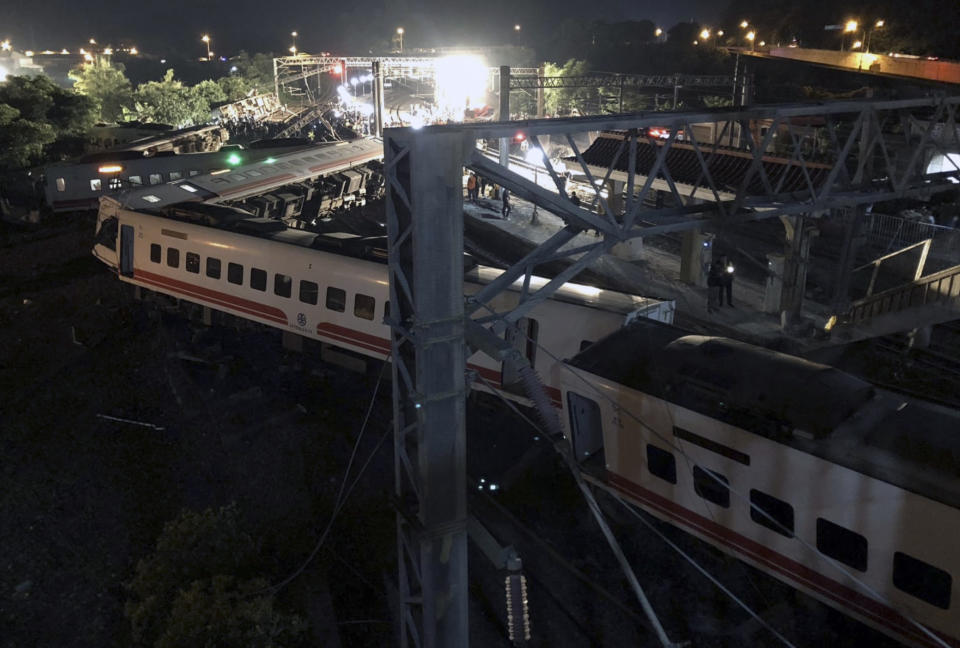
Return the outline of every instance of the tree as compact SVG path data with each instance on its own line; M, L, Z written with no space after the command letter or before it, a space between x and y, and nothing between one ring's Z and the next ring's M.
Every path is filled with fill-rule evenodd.
M200 82L190 89L198 102L205 102L207 109L208 114L210 106L227 101L227 94L218 82L213 80L208 79Z
M204 95L206 91L196 92L175 79L173 69L168 69L162 81L152 81L139 85L133 95L134 110L126 112L144 122L172 124L177 127L183 127L199 123L206 123L209 119L210 106Z
M138 563L129 588L131 596L125 607L125 614L131 625L131 634L135 645L156 648L176 648L180 646L289 648L304 645L306 624L299 616L274 610L275 600L260 569L262 563L254 540L241 526L236 505L215 509L208 509L202 512L184 511L174 520L166 524L153 553Z
M256 89L259 94L274 93L273 59L271 55L262 53L256 53L252 55L241 49L239 54L230 61L238 68L238 75L245 80L250 87Z
M0 164L7 168L23 167L42 163L53 154L69 154L79 152L82 136L95 119L95 108L92 100L59 87L47 77L41 75L32 77L13 76L0 85Z
M56 140L56 134L51 125L20 118L20 111L8 104L0 103L0 168L9 169L26 167L41 160L44 148Z
M218 79L217 83L225 95L227 101L234 102L238 101L246 97L251 89L250 83L242 77L238 76L229 76Z
M545 110L549 115L589 114L597 111L602 94L597 88L583 87L550 89L545 90ZM590 73L590 65L584 60L571 59L561 66L549 63L545 65L545 77L579 76Z
M115 64L107 57L97 56L93 61L82 64L69 72L69 78L73 80L76 91L93 99L96 104L100 119L109 122L116 122L124 115L124 107L132 106L132 85L125 75L123 64Z

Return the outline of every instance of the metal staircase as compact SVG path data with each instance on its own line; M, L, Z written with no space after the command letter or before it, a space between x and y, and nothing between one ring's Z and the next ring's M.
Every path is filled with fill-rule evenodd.
M831 331L834 340L848 342L886 335L953 320L960 319L960 264L874 294L870 294L852 303L848 310L838 317Z

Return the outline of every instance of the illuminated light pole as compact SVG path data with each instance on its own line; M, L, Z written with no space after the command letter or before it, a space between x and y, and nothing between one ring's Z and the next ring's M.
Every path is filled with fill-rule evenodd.
M755 41L756 35L755 31L751 30L745 35L746 39L750 42L751 46L751 51L755 51Z
M514 27L514 31L516 32L520 32L521 30L521 25L519 24L515 24Z
M403 43L404 27L398 27L396 31L399 39L399 53L403 54Z
M663 29L659 27L657 27L654 32L655 37L659 40L661 38L663 33Z
M7 40L0 42L0 50L5 51L10 51L12 47L10 42L8 38Z
M289 48L289 50L295 57L297 54L297 49L295 45Z
M749 25L748 21L744 20L742 22L741 20L740 27L742 29L746 29Z
M872 28L866 31L865 38L865 52L868 53L870 52L870 42L873 31L880 28L884 27L885 23L886 22L882 19L877 20Z
M207 52L207 61L211 60L212 53L210 48L210 44L211 40L208 34L204 34L200 40L205 44Z
M291 37L293 38L292 47L295 54L295 52L297 47L297 43L296 41L298 36L298 32L297 31L292 31L291 33Z

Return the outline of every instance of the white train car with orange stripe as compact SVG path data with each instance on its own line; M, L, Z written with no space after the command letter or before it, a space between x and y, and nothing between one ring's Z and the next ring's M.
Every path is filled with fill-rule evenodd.
M569 436L587 478L619 493L652 514L844 612L914 647L960 647L960 480L960 412L929 403L907 400L834 368L724 338L698 336L646 320L638 320L560 366L553 382L561 384Z
M266 325L366 357L384 360L390 355L390 331L384 320L389 308L387 267L384 263L319 249L330 237L286 227L281 221L253 217L232 207L203 204L186 204L157 210L124 208L119 201L106 197L101 200L95 256L116 270L121 281ZM555 358L571 357L592 342L621 327L627 320L641 315L672 322L674 303L573 284L566 284L553 299L537 305L527 317L520 321L510 337L540 374L548 377ZM477 353L468 362L488 384L521 400L518 368ZM501 274L497 269L477 265L466 272L465 293L472 294ZM500 311L518 302L519 290L505 291L488 305ZM557 385L546 385L555 405L561 406Z

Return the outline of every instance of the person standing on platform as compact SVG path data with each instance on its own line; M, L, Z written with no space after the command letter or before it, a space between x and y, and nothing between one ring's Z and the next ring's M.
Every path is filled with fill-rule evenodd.
M733 308L732 299L732 286L735 268L727 256L724 255L720 257L721 269L721 283L719 298L720 306L723 306L723 294L725 291L727 306Z
M471 173L467 181L467 188L468 200L473 203L477 203L477 199L478 187L477 178L475 174Z
M502 205L502 209L501 211L503 220L507 220L512 209L510 201L510 197L509 190L505 187L503 187L501 197Z
M716 259L711 264L708 269L707 284L708 289L707 294L707 305L708 313L712 313L718 311L718 299L721 297L723 289L723 267L720 260Z

